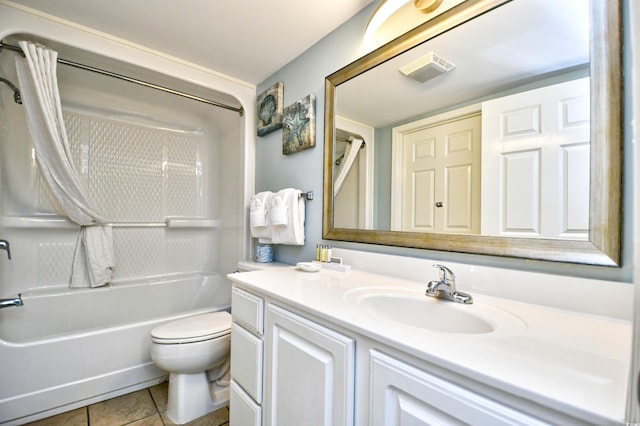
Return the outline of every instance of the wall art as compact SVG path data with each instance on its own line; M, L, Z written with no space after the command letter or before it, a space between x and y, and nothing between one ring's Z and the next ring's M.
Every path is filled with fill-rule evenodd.
M282 127L283 111L283 82L278 82L261 93L257 98L257 106L256 110L257 120L257 136L265 136L273 131Z
M316 138L315 131L315 96L310 94L304 98L288 106L284 109L282 150L283 154L287 155L311 148L315 147Z

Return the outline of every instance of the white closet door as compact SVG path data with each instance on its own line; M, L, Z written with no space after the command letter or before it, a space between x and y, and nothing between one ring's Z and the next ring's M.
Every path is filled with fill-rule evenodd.
M484 102L482 108L482 234L554 238L588 239L589 195L590 132L589 79L584 78Z
M470 116L460 117L402 134L402 231L419 232L478 233L480 228L480 157L481 117L477 114Z

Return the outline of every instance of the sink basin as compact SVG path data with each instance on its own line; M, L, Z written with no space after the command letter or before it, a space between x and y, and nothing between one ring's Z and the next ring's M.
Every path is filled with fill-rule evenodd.
M460 306L455 305L451 302L440 300L425 296L421 299L391 295L373 295L361 298L360 305L365 309L374 314L402 324L414 327L430 329L443 332L471 334L488 333L495 331L495 327L485 319L459 308L468 308L470 305Z
M379 319L414 328L446 333L467 334L511 334L526 329L525 324L517 317L504 310L481 303L466 305L426 296L423 293L396 289L384 291L360 289L354 296L357 304L369 314Z

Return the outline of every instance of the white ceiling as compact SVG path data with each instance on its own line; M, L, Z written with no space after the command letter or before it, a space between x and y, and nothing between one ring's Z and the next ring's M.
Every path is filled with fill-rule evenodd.
M422 116L472 102L478 102L508 91L520 91L532 84L540 84L543 80L563 74L567 78L574 78L588 70L589 56L589 2L572 0L520 0L510 2L424 43L337 87L337 113L350 119L376 127L383 127L404 121L411 117ZM455 65L454 70L421 84L404 76L398 69L433 51Z
M110 34L257 85L375 0L372 0L196 0L13 0L13 2Z

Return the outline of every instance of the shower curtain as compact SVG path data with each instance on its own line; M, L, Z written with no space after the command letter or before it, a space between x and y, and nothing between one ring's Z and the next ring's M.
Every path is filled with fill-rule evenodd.
M364 140L352 137L350 139L351 143L347 145L343 163L341 168L336 178L334 188L334 196L338 194L346 177L351 169L359 152Z
M16 58L16 67L26 113L27 123L36 158L44 178L64 213L74 222L82 226L76 244L69 287L96 287L104 285L111 281L113 275L114 259L112 228L101 225L106 222L92 207L80 183L78 174L74 166L64 124L56 74L57 64L57 52L35 43L23 41L18 43L26 56Z

